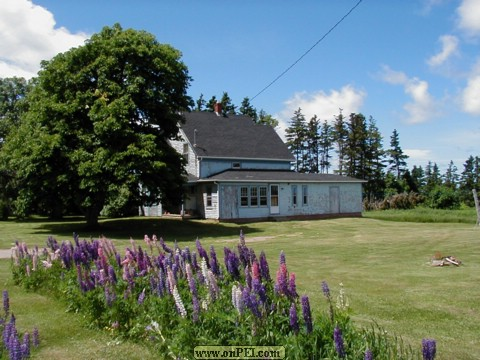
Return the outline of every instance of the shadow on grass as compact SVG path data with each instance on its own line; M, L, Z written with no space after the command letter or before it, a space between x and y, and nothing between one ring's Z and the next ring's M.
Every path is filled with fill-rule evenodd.
M70 219L66 219L62 221L38 221L39 225L32 231L36 234L52 235L58 237L57 240L61 240L72 239L73 232L78 233L81 239L97 238L102 235L108 238L119 240L128 240L132 238L135 240L143 240L145 233L151 237L154 234L168 242L179 241L193 241L197 238L234 238L239 236L241 230L249 235L262 233L261 229L245 224L221 223L205 220L186 220L166 218L154 218L136 217L134 218L112 219L104 219L99 221L99 227L93 230L88 228L83 219L79 218Z

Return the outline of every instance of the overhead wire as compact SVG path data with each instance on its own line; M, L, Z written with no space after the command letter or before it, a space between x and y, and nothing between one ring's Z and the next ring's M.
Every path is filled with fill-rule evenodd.
M277 77L250 99L252 101L268 89L282 77L298 63L309 53L321 42L339 25L358 7L363 0L359 0L348 12L329 29L321 38L317 41L306 51L294 62L281 73Z

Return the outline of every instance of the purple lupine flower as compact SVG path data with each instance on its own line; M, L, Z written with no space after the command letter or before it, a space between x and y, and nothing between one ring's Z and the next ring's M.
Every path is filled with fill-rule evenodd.
M245 278L245 282L247 287L252 288L252 278L249 266L248 265L244 268Z
M32 345L36 348L40 345L40 341L39 332L37 327L34 327L32 335Z
M329 300L331 299L331 296L329 287L326 281L322 281L322 291L325 297Z
M297 298L298 296L298 292L297 294L296 288L295 273L291 272L288 284L288 295L292 298Z
M259 258L259 263L260 273L263 279L264 279L267 281L271 281L268 263L266 257L265 253L266 252L262 251Z
M280 254L279 261L280 266L282 264L286 264L286 259L284 251L282 250Z
M5 315L8 315L10 307L9 302L9 295L7 290L3 290L3 308Z
M245 246L245 239L244 235L243 230L240 230L240 244L241 246Z
M237 279L241 276L240 275L239 269L240 261L236 254L229 249L229 248L225 247L224 249L225 259L224 257L225 264L227 271L233 278Z
M197 296L193 295L192 297L192 301L193 309L192 318L193 322L194 322L198 321L199 317L200 309L200 304L198 299Z
M434 359L436 355L436 341L433 339L423 339L422 342L422 347L423 359L426 360L434 360Z
M197 260L197 257L195 252L192 252L191 255L192 263L191 261L193 269L198 270L196 269L200 269L199 268Z
M109 286L105 286L104 289L105 298L107 306L110 307L111 307L113 303L116 299L116 295L115 291L112 291Z
M173 250L167 246L163 238L161 237L160 236L159 242L163 250L168 253L173 253Z
M340 358L344 358L345 356L345 352L343 338L341 329L340 329L337 325L334 330L334 338L335 348L337 353Z
M186 269L187 281L188 282L190 291L193 296L196 296L197 294L197 289L191 266L188 262L186 265Z
M307 295L303 295L301 299L302 309L303 316L306 328L307 333L311 333L313 329L312 319L309 301L309 299Z
M264 304L266 303L267 299L266 289L264 285L261 283L259 279L253 279L252 282L252 288L253 292L257 294L261 303Z
M117 279L114 267L111 265L109 265L108 268L108 278L110 283L115 284L117 283Z
M216 253L214 248L213 245L211 245L210 250L210 267L212 271L215 275L220 275L220 270L218 264Z
M182 257L184 258L185 262L191 263L192 261L191 253L189 248L190 247L186 246L185 247L182 251Z
M10 335L8 350L9 348L9 358L12 360L21 360L22 358L22 354L21 345L19 340L17 336L12 334L11 337Z
M199 239L197 237L196 242L196 246L198 254L200 257L201 258L205 258L205 259L208 265L209 262L209 258L206 251L205 250L202 246Z
M145 299L145 287L142 292L139 295L137 302L139 305L143 304L143 303Z
M297 313L295 303L292 303L290 309L289 315L290 321L290 326L296 335L297 334L299 330L299 327Z
M250 256L249 250L246 246L239 244L237 246L239 257L240 263L241 263L243 267L245 267L249 264Z
M242 292L242 300L245 305L256 317L260 318L261 314L258 305L258 301L256 295L253 293L251 293L249 288L245 287Z
M30 334L27 332L25 332L21 346L22 359L26 359L30 357Z
M121 267L121 264L122 262L120 254L116 253L115 255L115 259L118 266L119 267Z
M373 354L371 350L369 349L367 349L364 356L364 360L373 360Z

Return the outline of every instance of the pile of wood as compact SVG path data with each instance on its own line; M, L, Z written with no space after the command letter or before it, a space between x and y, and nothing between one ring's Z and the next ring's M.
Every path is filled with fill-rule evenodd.
M454 256L444 256L444 257L438 254L437 254L432 258L431 262L431 266L449 266L453 265L458 267L462 264L461 260L460 260Z

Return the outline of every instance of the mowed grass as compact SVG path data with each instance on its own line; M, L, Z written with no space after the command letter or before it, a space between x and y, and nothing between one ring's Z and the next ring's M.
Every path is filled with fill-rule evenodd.
M0 222L0 243L2 248L8 248L16 239L43 246L48 235L54 235L58 241L70 239L73 231L77 231L82 239L102 234L114 240L119 250L129 245L130 236L141 246L144 234L162 236L170 244L176 240L183 246L194 248L194 241L198 236L205 248L213 245L223 260L223 246L236 247L240 230L244 231L247 243L259 254L262 249L266 252L272 276L276 273L280 251L285 251L289 271L297 273L298 293L310 295L313 311L323 312L327 310L320 285L323 280L328 282L333 294L338 293L340 281L344 285L356 325L368 327L375 323L392 335L401 336L407 344L420 350L422 338L434 338L437 342L437 359L480 359L480 228L475 227L475 216L471 223L431 223L395 222L366 218L236 224L220 224L209 221L183 221L175 219L151 219L139 218L102 221L102 228L96 233L86 232L81 221L77 219L63 222L47 222L40 219L29 222ZM28 328L37 325L46 338L37 358L55 358L88 359L93 357L102 359L119 358L140 359L161 358L140 345L126 342L118 344L104 332L87 329L79 315L64 313L65 307L60 301L36 294L27 293L13 285L10 279L7 260L0 262L2 273L2 281L11 294L11 303L20 323L25 322ZM445 255L454 255L463 261L462 266L438 268L429 266L430 258L438 251Z

